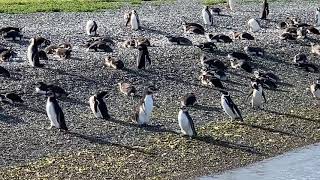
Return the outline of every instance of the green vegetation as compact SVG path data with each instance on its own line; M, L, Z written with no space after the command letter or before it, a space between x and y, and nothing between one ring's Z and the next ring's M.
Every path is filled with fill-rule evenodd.
M105 9L113 9L118 8L126 2L128 2L134 5L139 5L145 0L13 0L0 0L0 13L23 13L46 12L91 12L100 10Z

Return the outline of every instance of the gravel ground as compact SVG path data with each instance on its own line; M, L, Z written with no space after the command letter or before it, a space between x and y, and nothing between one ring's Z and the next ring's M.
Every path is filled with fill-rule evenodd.
M184 35L181 26L182 21L202 23L201 11L202 6L199 1L187 0L179 0L175 2L157 6L147 3L139 7L134 7L139 13L143 29L142 31L133 32L124 27L123 14L132 7L126 6L121 9L92 13L40 13L24 15L11 15L1 14L1 26L15 26L24 27L23 32L25 39L17 43L0 40L1 43L18 51L18 61L1 64L13 73L12 79L1 78L1 92L20 92L25 102L22 106L0 104L0 153L0 177L7 179L22 177L35 178L86 178L141 179L148 178L187 179L249 164L320 140L318 110L316 103L307 87L317 78L318 74L304 72L295 68L291 63L293 56L299 52L309 53L310 61L317 64L317 57L310 54L309 41L317 41L320 37L310 36L311 40L292 42L280 42L278 36L282 32L275 28L277 22L291 15L299 15L302 21L312 23L316 4L304 1L287 3L275 2L270 3L270 20L262 22L263 29L254 35L257 41L236 41L230 44L217 44L219 50L212 54L228 64L226 54L233 51L242 51L245 45L255 45L265 48L267 54L265 58L252 58L258 69L273 72L281 78L281 84L278 91L266 91L268 102L261 110L252 110L245 98L250 89L249 82L250 74L229 68L228 75L232 81L223 83L230 91L232 97L241 110L245 119L245 124L231 123L220 107L220 92L214 89L203 87L197 79L200 68L199 58L202 51L194 47L185 47L170 45L165 36L169 34L186 36L196 44L206 40L202 35ZM119 44L128 38L142 36L149 38L153 46L149 50L153 65L146 71L138 71L135 66L135 58L139 52L135 49L115 48L112 54L87 52L79 46L87 39L84 29L85 24L90 18L98 21L98 34L111 36ZM121 81L135 84L141 95L145 86L155 84L160 90L155 97L158 107L153 110L152 127L140 128L131 123L128 118L139 99L132 100L119 92L115 84ZM71 133L67 134L54 130L47 130L49 123L45 110L46 98L35 95L33 86L39 81L60 85L70 93L69 98L59 102L66 116L66 121ZM45 62L46 68L31 68L26 61L28 38L40 35L51 40L53 44L63 42L71 42L74 46L71 60L60 61L52 57ZM258 17L260 4L243 4L238 12L230 12L222 6L224 16L215 16L215 26L206 28L207 32L226 33L233 31L244 31L247 20L253 17ZM178 129L177 116L179 109L179 97L189 92L196 92L200 106L189 111L195 122L196 128L199 132L199 138L191 141L177 135ZM105 121L94 118L87 102L90 96L102 90L109 91L108 105L113 121ZM103 58L109 55L115 56L124 61L128 70L124 71L108 69L102 66Z

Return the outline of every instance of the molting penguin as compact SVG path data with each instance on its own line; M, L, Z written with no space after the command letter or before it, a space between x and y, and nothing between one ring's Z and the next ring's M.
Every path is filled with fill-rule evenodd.
M41 65L39 59L39 54L38 47L35 43L35 38L32 38L30 41L30 45L28 46L27 55L28 60L29 64L33 67L43 67L42 63Z
M110 56L106 57L105 60L104 65L108 67L110 67L114 69L123 69L124 67L124 63L120 60L117 59Z
M150 60L148 49L146 45L142 44L137 47L139 51L139 54L137 58L137 68L140 69L145 69L146 65L146 61L148 61L150 67L151 65L151 58Z
M106 96L107 96L107 92L103 91L90 97L89 100L90 107L92 111L96 118L109 119L110 119L110 115L109 115L105 100Z
M209 60L205 54L202 54L200 58L201 65L204 67L211 69L216 69L224 71L227 70L227 66L221 61L216 59L211 59L210 57Z
M232 41L232 40L229 36L222 34L212 35L214 34L209 33L207 34L206 35L207 41L210 42L218 42L227 43L231 43Z
M118 84L120 92L128 96L132 96L133 97L136 93L137 92L135 87L132 85L128 83L123 83L119 82Z
M246 32L233 32L231 33L233 38L235 39L244 40L254 40L255 38L250 34Z
M165 36L169 39L167 40L173 44L177 45L190 46L193 44L192 41L187 38L179 36Z
M51 123L49 129L50 129L53 127L67 131L68 131L68 129L66 125L64 114L60 106L59 105L55 95L53 92L51 92L47 94L48 96L46 107L46 109L47 115Z
M0 94L0 102L8 103L11 104L18 103L22 103L24 102L18 94L12 93L7 93L4 95Z
M237 106L232 100L229 93L225 91L221 91L222 94L221 99L221 105L225 113L233 120L238 120L243 121L243 119L240 111Z
M276 84L279 79L277 76L272 73L268 72L269 73L262 73L257 70L255 71L254 72L255 79L252 79L252 81L256 81L257 80L261 82L262 86L269 89L273 89L273 90L277 88L277 84Z
M256 56L263 57L265 52L263 51L265 50L259 47L255 47L247 46L243 48L245 49L244 50L248 55L252 55Z
M217 88L224 89L224 87L220 79L213 75L213 76L209 74L206 72L202 72L202 73L199 77L200 80L203 85L208 86L213 86Z
M203 10L202 11L202 15L205 26L206 25L212 26L213 24L213 17L210 11L208 6L205 6Z
M320 26L320 8L318 8L316 9L315 18L315 26Z
M251 96L252 96L251 103L253 108L261 108L262 102L263 104L263 98L266 104L266 101L267 103L265 96L262 86L261 82L259 80L255 80L251 82L251 87L252 87L251 91L250 91L248 96L247 99Z
M182 134L191 137L191 138L197 136L196 129L195 131L194 123L188 112L187 108L184 106L182 106L178 114L178 120L181 131Z
M205 34L205 30L204 27L199 24L195 23L191 23L183 22L183 28L185 33L195 34L199 34L203 35Z
M95 52L99 51L106 52L110 53L113 52L112 48L109 46L107 42L103 41L94 41L94 42L90 44L87 50L87 52L91 50L92 48Z
M87 21L86 26L86 31L87 35L91 36L95 36L97 35L97 31L96 33L98 27L96 22L92 20L88 20L90 21Z
M186 107L190 106L194 106L195 105L197 101L196 97L194 93L189 93L185 94L182 98L181 96L181 105L182 107L186 106Z
M249 64L250 63L244 60L230 59L231 67L235 69L236 69L240 68L249 73L252 73L253 69L253 67Z
M62 60L70 59L71 58L71 54L72 50L69 48L64 48L58 47L60 48L55 49L56 56L57 56Z
M320 80L319 79L315 81L310 87L311 93L312 93L314 97L319 99L320 97Z
M213 52L215 48L216 49L217 49L216 44L215 46L214 42L202 42L204 43L200 43L197 45L193 45L199 48L203 51L208 52Z
M136 11L134 10L131 11L131 12L125 15L126 21L127 19L126 26L128 26L130 24L132 30L136 30L140 29L140 23L138 15Z
M253 18L249 20L248 23L247 22L249 28L251 32L258 32L261 28L259 22L255 19Z
M149 86L146 90L143 98L141 99L139 104L135 110L134 115L132 120L138 123L138 125L148 125L150 121L151 116L154 104L153 94L157 89L153 86Z
M0 76L7 77L5 78L10 78L10 74L9 71L4 68L5 67L0 66Z
M35 90L37 94L46 95L49 93L54 93L56 97L67 97L68 95L68 93L62 88L58 86L51 84L46 84L42 82L37 82L37 84Z

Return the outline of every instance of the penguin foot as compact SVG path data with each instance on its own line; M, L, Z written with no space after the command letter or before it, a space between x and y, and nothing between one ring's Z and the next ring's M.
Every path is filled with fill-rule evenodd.
M49 126L47 129L47 130L51 130L53 127L54 126Z

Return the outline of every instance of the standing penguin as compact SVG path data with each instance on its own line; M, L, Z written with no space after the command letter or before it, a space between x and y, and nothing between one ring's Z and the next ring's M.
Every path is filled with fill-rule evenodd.
M55 127L63 130L68 131L68 129L66 125L65 120L64 114L60 106L59 105L55 95L55 93L50 92L49 94L48 92L48 97L47 101L46 108L47 115L49 119L51 122L51 124L49 128L50 130L53 126Z
M251 96L252 96L251 103L253 108L260 108L263 102L262 102L264 98L265 103L267 102L266 99L262 86L261 82L259 80L255 80L251 82L251 86L252 88L247 98L247 99Z
M236 0L229 0L228 3L228 5L231 11L234 11L236 6Z
M148 49L146 45L144 44L142 44L137 47L139 51L139 54L137 58L137 65L138 69L145 69L146 65L146 61L148 61L150 67L151 63L151 58L150 60Z
M195 131L194 123L188 112L187 108L184 106L182 106L179 112L178 116L178 120L181 131L182 134L185 135L189 136L191 138L197 136L196 129Z
M267 19L267 17L269 14L269 5L267 1L268 0L264 0L262 7L261 18L261 19L265 19L263 20Z
M140 125L148 125L150 121L151 116L154 104L153 94L157 89L153 86L149 86L146 90L144 95L139 104L135 110L133 118L133 121L137 122L139 126Z
M251 32L258 32L261 28L259 22L255 19L253 18L249 20L247 24Z
M315 26L320 26L320 8L317 8L315 16Z
M221 99L221 104L223 109L228 116L233 120L240 119L238 120L243 121L243 119L240 111L237 106L232 100L229 93L226 91L221 91L222 94Z
M130 24L132 30L136 30L140 29L140 23L138 15L136 11L134 10L133 10L125 16L127 21L126 24L127 27L130 22Z
M109 119L110 117L106 104L105 99L107 95L107 92L103 91L90 97L89 100L90 107L92 111L96 118Z
M208 6L205 6L203 10L202 11L202 15L204 22L205 26L206 25L212 26L213 24L213 17L210 11Z
M315 98L319 99L320 97L320 80L318 79L319 80L315 80L317 81L313 83L310 88L311 92Z
M29 62L29 64L33 67L43 67L42 63L41 65L39 59L39 54L38 47L35 42L35 38L31 38L30 41L30 45L28 46L27 53L27 58Z
M98 27L96 22L92 20L88 20L90 21L87 21L86 27L86 31L87 35L92 36L96 36L97 34L97 27Z

